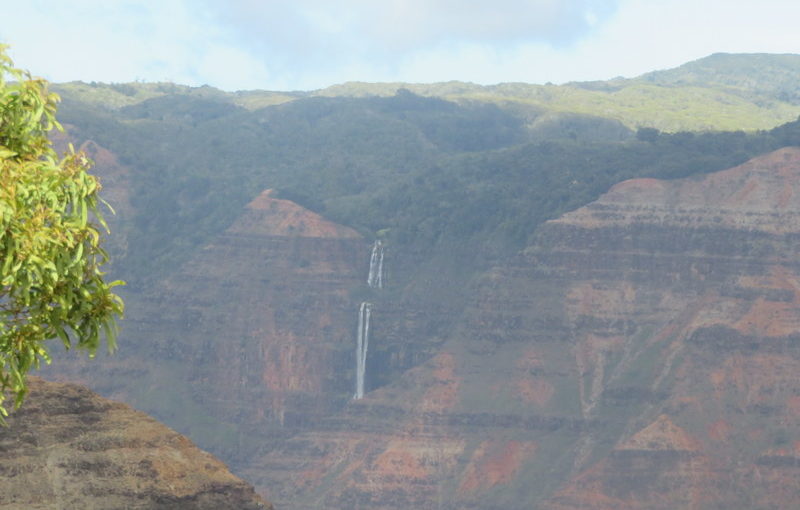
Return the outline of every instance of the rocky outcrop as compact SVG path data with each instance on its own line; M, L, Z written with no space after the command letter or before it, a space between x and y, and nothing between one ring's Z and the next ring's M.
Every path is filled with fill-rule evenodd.
M31 392L23 407L11 414L7 428L0 429L0 510L66 509L131 510L137 509L192 510L267 510L273 507L258 496L250 485L232 475L220 461L200 450L189 440L144 414L125 405L107 400L78 385L49 383L31 377L30 384Z
M602 325L605 338L620 337L615 347L584 336L578 338L583 365L579 372L586 388L580 397L583 410L594 416L628 415L615 434L608 437L616 445L602 458L588 459L548 504L548 508L789 508L799 495L794 447L800 424L793 403L799 393L800 339L800 268L796 256L800 234L800 197L793 188L800 175L800 150L786 148L730 170L699 178L671 182L639 180L622 183L593 205L566 216L552 225L551 236L562 230L585 240L574 249L560 249L561 269L592 277L592 283L570 300L573 319ZM610 252L619 259L613 264L596 254Z
M343 405L353 396L355 332L358 304L350 295L365 286L370 246L355 230L333 223L290 201L277 198L268 190L256 197L228 229L196 253L180 270L151 289L126 293L126 315L117 353L111 357L101 354L93 361L58 354L59 361L44 371L48 378L81 382L104 395L130 403L176 428L235 467L247 459L255 447L270 447L277 438L304 427Z
M165 321L175 321L174 338L182 347L169 353L169 357L178 361L187 354L195 358L189 377L201 397L199 401L216 416L237 417L235 422L274 431L288 423L312 421L342 400L351 396L353 338L351 325L355 320L355 310L348 293L361 283L367 243L353 230L333 223L289 201L272 198L267 191L251 202L246 211L225 233L185 266L179 275L168 282L170 299L185 304L182 308L161 308L175 316L162 316L156 330L163 331ZM189 338L180 334L189 330Z

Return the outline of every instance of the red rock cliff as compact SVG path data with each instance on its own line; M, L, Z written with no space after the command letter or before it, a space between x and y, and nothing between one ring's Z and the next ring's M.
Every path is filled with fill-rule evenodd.
M152 294L135 299L143 306L131 307L120 357L71 372L108 394L129 399L213 448L282 508L454 509L547 508L787 508L800 499L800 378L800 263L800 194L793 193L800 176L800 149L783 149L728 171L676 181L641 179L619 184L597 201L541 227L534 244L507 264L493 268L473 290L470 308L433 357L358 402L351 401L355 302L351 290L363 287L369 246L353 232L265 193L254 201L241 219ZM416 336L399 333L391 341L415 346Z
M285 440L280 448L267 450L242 471L280 501L298 508L535 508L564 509L791 508L800 498L800 271L800 194L793 191L800 178L800 149L783 149L727 171L673 182L641 179L619 184L596 202L543 226L534 245L509 264L493 269L475 291L475 299L462 324L435 358L407 373L402 380L371 393L322 425Z
M352 397L354 337L357 307L349 293L365 284L370 245L355 230L336 224L288 200L277 199L267 190L253 200L238 220L190 259L179 271L153 289L126 297L126 316L118 354L92 361L62 359L45 373L51 378L84 382L106 395L130 402L174 426L235 466L247 459L255 445L274 445L274 438L313 422Z

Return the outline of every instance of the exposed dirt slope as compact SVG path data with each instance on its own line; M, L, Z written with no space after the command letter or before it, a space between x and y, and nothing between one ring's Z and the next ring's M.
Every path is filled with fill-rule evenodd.
M32 377L30 395L25 404L8 419L9 427L0 429L0 510L66 510L70 509L103 510L168 510L265 510L273 507L258 496L250 485L232 475L220 461L200 450L189 440L144 414L125 405L104 399L81 386L45 382Z

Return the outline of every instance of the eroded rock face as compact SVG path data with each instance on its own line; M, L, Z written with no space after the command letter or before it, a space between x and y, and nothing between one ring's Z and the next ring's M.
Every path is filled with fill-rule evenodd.
M356 231L332 222L292 202L276 198L268 190L257 196L227 230L212 240L175 273L154 287L126 294L126 316L117 353L110 357L102 353L92 362L58 354L60 360L44 371L48 378L84 383L106 396L129 402L176 428L233 466L246 461L255 446L274 445L275 439L311 424L352 398L355 341L354 332L358 306L349 294L360 286L365 287L370 246Z
M224 464L209 454L200 450L189 440L144 414L123 404L106 400L78 385L50 383L31 377L30 384L31 392L23 407L11 414L7 428L0 429L0 510L68 509L129 510L137 509L190 510L267 510L273 507L257 495L251 486L230 473Z
M91 381L93 387L151 411L216 452L281 508L460 509L542 508L555 509L789 508L800 499L800 269L800 195L793 188L800 179L800 149L783 149L728 171L676 181L641 179L620 183L596 202L542 226L534 246L490 272L471 290L471 306L444 343L428 341L412 309L375 311L374 340L398 347L370 367L390 366L403 374L352 402L353 354L357 306L365 281L370 243L353 232L265 192L250 204L243 217L154 292L129 300L129 312L120 355L86 364L59 362L60 376Z
M545 508L788 508L800 497L795 442L800 431L800 422L794 403L800 391L800 284L800 266L796 255L800 238L800 197L793 188L800 177L800 150L786 148L730 170L699 178L670 182L636 180L618 184L598 203L565 216L553 224L551 234L561 229L589 240L577 249L560 249L561 270L575 271L587 283L569 301L574 319L598 323L601 310L616 310L613 322L604 325L605 337L622 339L612 346L587 336L577 337L584 362L578 373L587 389L581 394L582 408L587 414L612 419L618 412L626 417L618 433L607 437L615 444L608 454L587 460ZM624 282L610 280L611 271L624 275ZM615 253L616 264L598 254Z
M783 149L727 171L673 182L641 179L621 183L596 202L543 226L535 244L506 266L493 268L478 287L462 325L435 357L314 428L282 442L242 470L247 477L293 508L449 509L539 508L556 509L791 508L800 497L800 286L800 195L793 188L800 179L800 149Z

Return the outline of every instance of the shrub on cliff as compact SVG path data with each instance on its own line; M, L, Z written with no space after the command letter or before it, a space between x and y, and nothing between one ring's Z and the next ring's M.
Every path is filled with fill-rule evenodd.
M88 171L92 164L83 153L76 153L71 149L62 159L56 154L47 135L49 131L60 126L55 119L58 96L48 92L47 83L14 66L0 44L0 423L7 412L2 403L9 393L14 397L16 407L20 405L26 393L26 373L50 359L46 346L46 340L59 338L68 349L73 343L93 354L99 346L102 331L110 348L114 347L115 319L123 310L122 300L111 291L119 282L105 283L100 268L108 259L100 244L100 232L93 220L105 225L97 209L99 183Z

